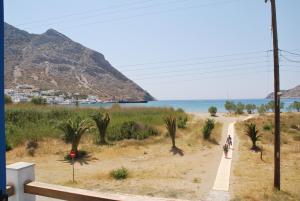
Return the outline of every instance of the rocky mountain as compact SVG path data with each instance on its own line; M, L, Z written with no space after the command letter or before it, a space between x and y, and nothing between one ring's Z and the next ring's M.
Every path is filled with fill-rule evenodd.
M64 35L53 29L48 30L42 34L31 34L5 23L4 45L5 47L5 88L13 88L21 84L28 84L38 88L59 90L66 92L97 95L103 99L110 99L114 98L117 100L124 99L134 101L153 100L152 96L132 81L127 78L109 63L102 54L73 41Z
M281 90L282 93L281 98L300 98L300 85L297 86L291 89L285 90ZM265 98L269 99L274 98L274 93L271 93Z

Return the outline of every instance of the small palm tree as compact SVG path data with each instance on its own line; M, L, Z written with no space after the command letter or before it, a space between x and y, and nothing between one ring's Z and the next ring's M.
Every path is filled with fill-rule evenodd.
M261 136L262 135L258 135L259 130L257 129L255 124L251 123L250 124L246 124L246 130L245 130L247 137L248 135L252 142L252 145L251 150L253 150L257 151L259 149L256 144L256 142L260 140Z
M99 144L107 144L105 137L106 135L106 131L108 126L110 122L110 117L108 113L104 113L106 114L104 116L103 114L99 112L97 113L96 113L91 116L92 118L95 122L99 132L99 140L100 138Z
M174 115L170 115L164 118L164 119L166 126L167 129L172 141L172 149L176 149L175 141L176 135L176 117Z
M63 132L64 134L64 141L71 144L71 150L75 152L76 156L78 156L78 147L82 136L92 127L90 121L86 120L83 120L79 117L74 118L76 119L70 119L66 121L62 121L62 122L58 124L57 128Z

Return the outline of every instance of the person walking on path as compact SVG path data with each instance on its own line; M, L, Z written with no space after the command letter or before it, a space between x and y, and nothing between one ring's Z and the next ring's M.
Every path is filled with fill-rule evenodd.
M223 149L225 157L226 159L227 157L227 156L229 149L228 144L227 143L223 145Z
M227 138L226 142L228 145L230 149L230 146L232 146L232 139L230 135L230 133Z

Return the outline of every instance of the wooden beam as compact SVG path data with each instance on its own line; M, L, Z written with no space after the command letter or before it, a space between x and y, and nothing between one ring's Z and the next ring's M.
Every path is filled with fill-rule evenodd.
M14 187L12 186L6 186L6 192L8 196L9 197L13 195L14 195Z
M62 186L49 184L38 182L31 182L24 185L24 192L30 194L38 195L52 198L65 200L72 201L174 201L178 199L157 198L146 196L127 195L123 194L113 194L103 193L86 190L73 188Z

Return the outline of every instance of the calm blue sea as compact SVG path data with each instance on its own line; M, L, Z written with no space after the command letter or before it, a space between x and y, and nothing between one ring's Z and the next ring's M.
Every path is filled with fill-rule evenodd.
M214 106L218 108L218 112L226 112L224 105L226 101L227 100L161 100L159 101L151 101L147 103L121 103L120 105L123 107L172 107L176 109L181 108L188 112L207 112L210 106ZM254 104L258 106L262 104L268 103L271 99L240 99L238 100L230 100L235 102L236 103L240 102L244 104ZM99 103L95 104L86 104L80 106L82 107L102 107L106 108L111 107L112 103ZM285 108L295 101L300 101L300 98L295 98L291 99L280 99L282 100L280 101L284 103Z

